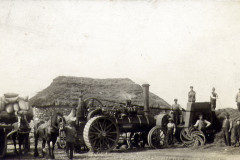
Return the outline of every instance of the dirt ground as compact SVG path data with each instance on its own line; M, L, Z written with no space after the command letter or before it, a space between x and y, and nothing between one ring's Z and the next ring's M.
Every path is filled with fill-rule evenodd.
M98 160L102 159L107 160L116 160L114 159L121 160L158 160L240 160L240 147L235 148L233 147L217 146L209 144L202 147L192 148L187 148L179 146L177 148L171 147L173 148L157 149L150 149L146 148L142 149L125 149L115 150L109 153L97 154L90 153L74 154L74 159L94 160ZM13 152L13 146L8 145L8 150L5 159L48 159L43 157L35 158L33 156L33 143L31 146L31 151L26 155L15 155ZM55 159L67 159L67 157L64 151L65 150L57 149L55 151ZM41 153L40 150L39 148L39 153Z

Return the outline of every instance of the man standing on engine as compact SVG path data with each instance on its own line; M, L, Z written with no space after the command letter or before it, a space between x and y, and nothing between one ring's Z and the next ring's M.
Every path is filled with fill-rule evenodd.
M175 102L172 106L171 108L172 116L174 123L177 125L182 123L181 114L182 116L181 112L182 110L181 106L176 102L179 100L175 99L174 98L174 102Z
M193 86L190 86L190 90L188 94L188 102L190 102L194 103L196 100L196 93L193 89Z
M236 96L236 101L239 113L240 111L240 89L239 87L239 91Z
M82 100L83 96L81 95L79 98L77 109L76 114L76 122L78 127L80 125L78 124L82 121L86 121L86 116L85 118L86 114L86 102Z
M213 86L212 91L210 96L210 100L211 106L212 111L215 111L216 105L216 100L218 97L217 92L216 94L215 89Z

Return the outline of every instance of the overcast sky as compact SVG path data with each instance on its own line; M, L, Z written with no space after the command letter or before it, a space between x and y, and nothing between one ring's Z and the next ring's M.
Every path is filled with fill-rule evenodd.
M0 88L0 94L7 92L16 92L25 95L33 96L38 92L48 86L54 78L60 75L99 78L129 78L139 84L147 82L151 85L150 90L171 104L174 98L178 98L181 105L185 108L187 101L187 94L191 84L197 93L197 101L208 101L212 87L216 88L221 103L217 103L217 108L232 107L236 109L235 96L240 86L240 2L234 1L150 1L125 0L119 1L70 1L65 0L57 1L0 1L0 73L1 77Z

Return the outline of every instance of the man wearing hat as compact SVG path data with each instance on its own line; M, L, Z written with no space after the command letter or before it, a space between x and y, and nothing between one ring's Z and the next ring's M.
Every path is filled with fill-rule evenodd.
M87 106L85 101L83 101L83 97L81 94L78 101L78 105L76 111L76 123L78 127L79 125L82 121L86 121L86 116L85 118L87 110L87 109L86 105Z
M240 111L240 89L239 87L239 91L236 96L236 101L239 113Z
M174 103L171 107L171 112L174 123L177 125L182 123L181 115L183 115L181 113L182 109L180 105L177 103L179 101L176 99L174 99Z
M231 136L232 122L229 118L230 118L230 115L227 113L224 120L223 119L222 129L224 141L227 146L231 146Z
M66 135L66 152L67 156L69 159L73 159L73 153L75 141L76 141L77 133L75 126L75 122L73 121L69 121L69 124L66 126L61 126L63 127L59 130L64 130Z
M240 120L239 118L236 122L236 125L234 127L234 131L235 143L234 147L237 147L237 142L239 147L240 147L240 140L239 142L240 138Z
M188 94L188 102L190 102L194 103L196 100L196 93L193 89L193 86L190 86L190 90Z
M169 118L169 121L167 125L167 143L168 145L172 145L173 143L174 136L176 131L176 125L174 123L172 118Z
M213 86L212 91L210 96L210 100L211 106L212 111L215 111L216 105L216 100L218 97L217 92L216 94L215 89Z

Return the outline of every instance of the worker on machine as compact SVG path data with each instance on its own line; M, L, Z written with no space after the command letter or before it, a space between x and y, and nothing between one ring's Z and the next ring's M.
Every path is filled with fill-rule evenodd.
M86 103L87 102L83 101L82 97L83 98L82 94L79 98L77 109L76 114L76 123L78 127L79 125L82 121L86 121L86 112L87 110Z
M176 130L176 125L174 123L172 118L169 118L169 121L167 125L167 143L168 145L172 145L174 141L174 137Z
M170 113L173 120L176 125L183 123L182 122L182 108L177 102L179 101L176 99L174 99L174 103L171 107L171 109Z
M190 90L188 94L188 102L190 102L194 103L196 100L196 93L193 89L193 86L190 86Z
M205 133L205 129L209 127L211 124L209 121L203 119L203 115L201 113L199 116L199 121L198 119L194 126L195 127L199 130Z
M240 89L239 87L239 91L236 96L236 101L239 113L240 111Z
M132 104L131 100L127 100L126 103L126 111L127 115L133 115L137 113L136 107L132 105Z
M222 129L224 141L226 145L227 146L231 146L231 136L232 122L230 119L230 115L228 114L226 114L225 118L222 125Z
M212 111L215 111L216 105L216 100L218 97L217 92L216 94L215 89L213 86L212 91L210 96L210 100L211 106Z

